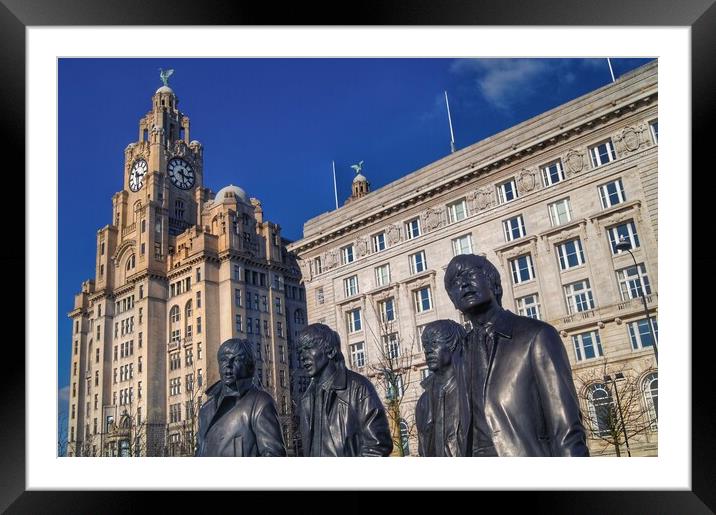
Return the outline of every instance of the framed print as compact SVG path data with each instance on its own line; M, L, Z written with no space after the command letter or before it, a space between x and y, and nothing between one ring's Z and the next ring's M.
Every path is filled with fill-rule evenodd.
M4 69L3 100L8 142L27 170L25 199L28 247L25 263L9 253L6 266L27 271L26 353L5 370L8 416L2 466L7 476L0 505L16 512L71 509L76 501L59 490L166 489L261 489L300 490L345 489L452 490L550 490L528 494L537 507L565 513L577 502L587 512L687 511L708 513L716 504L710 487L713 465L709 404L708 361L702 346L692 345L691 316L705 316L703 304L689 298L690 267L701 264L698 285L708 285L707 254L688 261L690 226L709 215L689 217L687 206L701 207L708 204L690 199L692 176L688 155L705 156L713 78L709 53L713 46L714 8L694 1L674 17L666 3L644 10L633 4L546 6L528 11L507 4L487 15L470 6L400 10L385 3L368 18L364 7L355 14L361 26L345 27L341 18L326 20L327 27L317 27L311 7L296 20L287 20L285 12L262 14L253 7L233 13L213 5L154 4L135 9L106 5L94 10L79 1L61 8L50 2L23 3L6 0L1 7ZM60 95L67 63L90 59L112 63L97 73L132 73L130 59L168 62L159 79L171 90L172 80L180 78L182 60L263 59L353 59L351 65L370 59L521 58L576 57L657 58L659 110L662 126L658 183L661 230L661 271L661 299L662 416L657 454L615 462L613 457L580 461L496 460L479 466L469 460L431 462L432 458L354 462L284 458L280 466L247 458L247 468L209 458L178 460L165 454L127 459L57 457L56 431L41 426L55 426L55 387L68 386L58 374L58 347L71 345L62 321L50 328L43 313L54 308L68 219L56 210L66 186L56 174L66 156L58 140L67 135ZM635 141L658 141L657 117L651 116L638 131L622 131L614 141L597 138L579 155L566 147L560 161L537 164L530 183L529 170L494 187L495 202L500 205L525 192L548 187L629 152ZM562 273L565 305L579 312L588 300L574 271L594 259L573 242L573 235L546 228L539 242L555 248L550 258ZM205 143L199 130L190 133L188 119L175 127L187 140L171 161L172 190L187 197L202 182L203 165L191 157ZM510 217L498 220L504 269L513 273L502 282L530 282L530 263L520 261L520 237L529 236L529 219ZM357 278L335 276L344 299L336 324L346 325L346 359L359 364L362 349L354 336L362 326ZM405 242L430 231L433 224L458 223L481 202L480 198L448 199L441 216L406 217L396 230ZM369 240L337 244L334 259L341 264L391 246L392 235L376 231ZM626 235L634 246L647 244L640 225L616 216L598 220L605 239ZM136 193L148 187L152 164L128 147L126 191ZM410 293L417 326L420 314L433 308L434 296L420 277ZM569 334L575 361L601 352L595 335ZM624 321L624 337L637 352L650 346L647 334L634 316ZM617 202L616 176L595 186L594 203ZM84 507L109 506L124 493L79 493ZM458 254L479 245L480 235L453 234L450 250ZM389 284L396 270L376 262L369 279L378 289ZM283 332L286 327L260 325L246 317L229 321L242 331ZM510 298L516 312L540 309L530 290ZM554 204L544 215L545 224L560 225L571 208ZM141 101L127 118L139 122L139 138L150 142L152 127L142 125ZM221 189L222 197L246 197L246 204L256 207L256 201L235 185ZM288 74L275 90L279 100L282 88L300 87L300 74ZM354 173L370 180L370 162L356 155ZM116 198L110 220L98 214L96 228L123 216ZM90 93L96 117L103 117L101 90ZM136 352L141 340L132 338L132 345L114 350L122 356ZM175 217L190 216L188 204L171 205ZM423 267L426 259L406 255L405 267ZM315 26L244 26L269 21L273 24L305 22ZM386 296L379 308L384 319L395 316ZM627 264L622 275L614 276L630 297ZM234 302L262 305L245 291ZM297 181L293 190L298 195L315 186ZM360 197L367 191L343 188L340 195ZM117 370L120 381L137 373L136 368ZM110 332L133 332L134 320L129 327L106 327ZM458 145L459 149L500 131L496 130ZM397 353L397 341L386 339L388 354ZM197 359L196 347L189 358L182 347L181 363ZM320 214L296 207L302 219ZM117 91L107 90L106 102L117 102ZM198 379L194 370L191 380L182 372L182 387ZM189 286L168 282L177 295ZM263 383L281 382L277 371ZM124 274L134 266L121 257ZM88 389L101 379L87 375ZM76 121L77 138L82 139L82 123ZM202 478L191 478L191 469L200 469ZM589 23L605 26L598 30L580 26ZM192 334L200 333L201 322L195 321ZM142 231L128 222L122 230ZM112 457L124 453L119 441ZM300 253L300 241L287 247ZM521 26L485 28L481 24ZM222 75L206 71L220 84ZM301 266L302 276L316 272ZM125 398L142 394L136 387ZM184 307L177 321L193 309ZM480 51L497 41L487 54ZM441 474L426 476L433 467ZM285 124L301 125L287 117ZM307 221L303 237L312 229ZM176 68L174 79L166 70Z

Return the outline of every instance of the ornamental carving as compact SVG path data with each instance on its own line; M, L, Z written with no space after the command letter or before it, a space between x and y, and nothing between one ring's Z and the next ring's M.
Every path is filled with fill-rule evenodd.
M623 129L613 137L619 152L634 152L642 145L641 128L637 128L629 126Z
M300 270L301 276L304 281L309 280L309 282L312 278L312 276L310 268L309 263L302 259L298 259L298 263Z
M182 157L186 157L189 152L189 150L187 146L183 141L179 140L174 143L173 152L172 152L174 156Z
M337 255L336 251L328 251L325 253L324 260L325 264L328 269L332 269L336 267L338 263Z
M394 245L400 242L401 236L401 230L397 225L393 224L386 229L386 237L387 235L389 245Z
M538 187L537 174L535 170L529 169L523 169L520 174L517 180L518 194L521 195L528 193L532 191Z
M495 202L494 197L494 192L492 188L488 186L489 187L484 187L474 191L473 195L474 197L474 204L475 210L480 211L488 208L493 206Z
M566 155L565 160L567 167L568 172L575 173L581 172L584 168L585 164L584 160L585 158L584 154L580 151L572 149Z
M430 231L438 228L442 225L443 217L443 208L430 208L422 213L423 224L427 231Z
M356 249L358 257L362 257L366 255L368 252L368 242L366 238L362 237L357 240L356 245Z

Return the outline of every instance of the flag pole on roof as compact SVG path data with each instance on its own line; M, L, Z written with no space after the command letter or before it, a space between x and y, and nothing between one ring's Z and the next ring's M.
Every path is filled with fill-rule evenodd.
M337 190L336 181L335 166L335 162L333 161L332 160L333 176L334 191L336 208L337 210L338 208Z
M450 142L451 150L452 154L456 151L454 137L453 129L451 120L451 116L448 99L447 93L448 92L444 91L447 110L449 124L451 140Z
M609 58L607 58L607 60L611 76L612 80L612 82L615 82L615 78L611 63Z

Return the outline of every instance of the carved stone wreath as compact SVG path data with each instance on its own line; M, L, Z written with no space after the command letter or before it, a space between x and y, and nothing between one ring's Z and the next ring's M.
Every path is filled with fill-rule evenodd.
M565 158L566 166L569 172L573 173L577 173L581 172L584 168L584 154L580 151L572 149L568 151Z
M474 197L475 209L479 211L486 209L494 205L494 190L490 187L484 187L474 191Z
M536 178L537 174L535 170L527 169L523 169L520 174L517 180L518 192L520 195L531 192L538 186L538 182Z
M389 244L392 245L396 244L400 242L401 236L401 230L397 225L393 224L386 229L386 235L388 239Z
M622 146L624 151L632 152L636 151L641 146L642 142L640 131L634 127L629 126L624 128L620 133L615 136L615 141Z
M424 226L428 232L429 231L439 228L442 224L443 218L443 212L442 208L430 208L423 212L422 215Z

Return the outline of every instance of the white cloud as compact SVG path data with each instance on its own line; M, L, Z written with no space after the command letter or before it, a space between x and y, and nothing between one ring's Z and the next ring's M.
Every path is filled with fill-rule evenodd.
M66 409L69 399L70 386L67 385L62 388L58 390L58 406L60 410Z

